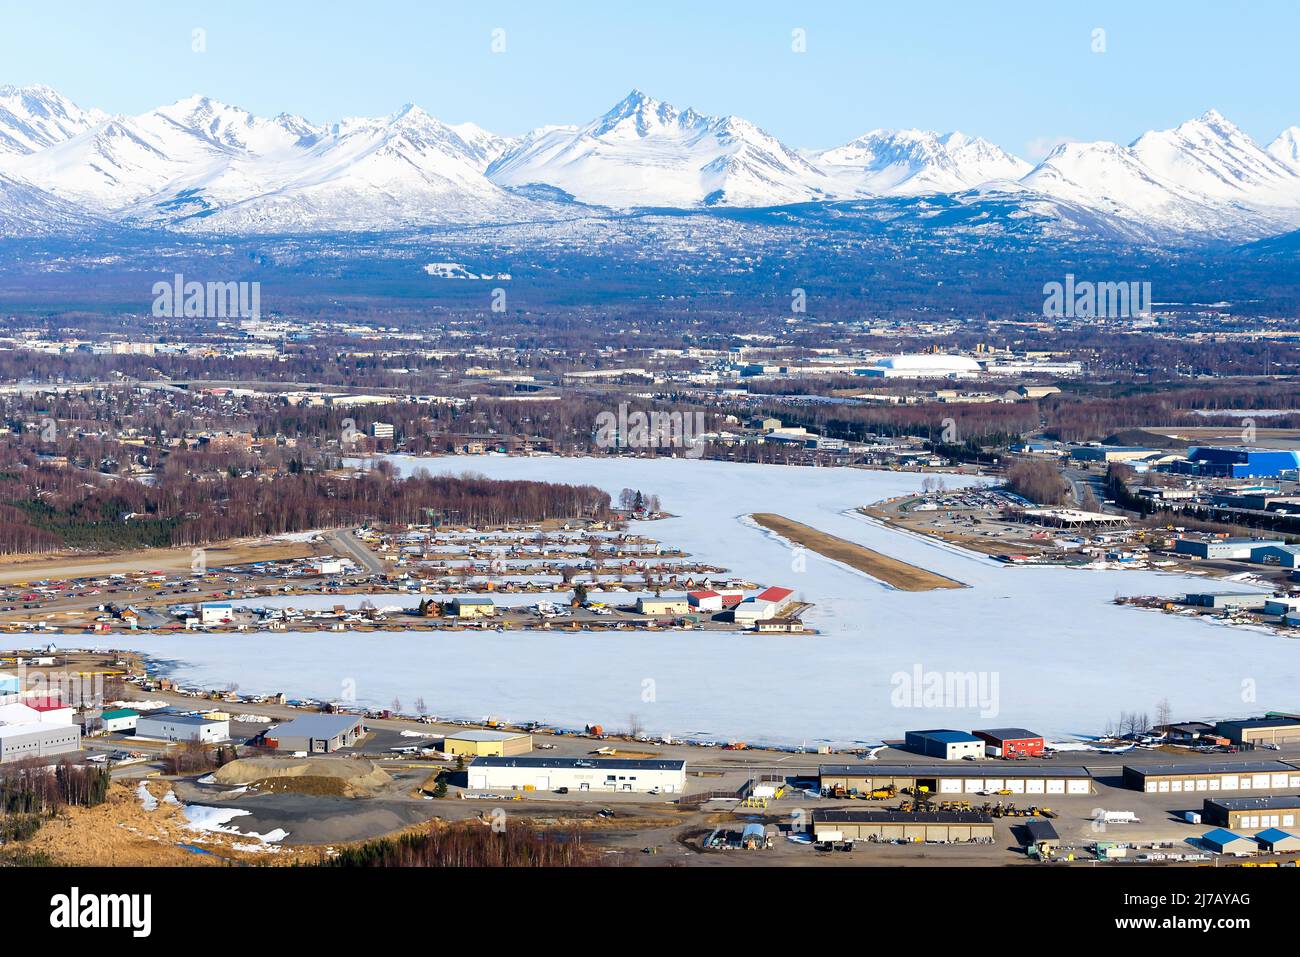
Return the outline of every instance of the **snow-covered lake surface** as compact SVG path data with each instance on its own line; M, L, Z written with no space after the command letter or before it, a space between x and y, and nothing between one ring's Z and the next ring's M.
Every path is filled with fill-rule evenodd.
M789 586L814 606L804 620L821 633L812 637L693 632L560 634L539 632L204 635L83 637L64 639L69 646L130 646L165 660L182 681L214 687L236 681L241 691L339 699L354 691L357 701L385 707L397 697L409 708L418 696L439 716L549 721L579 727L588 722L624 729L633 714L648 733L789 744L874 742L910 729L1024 726L1052 736L1098 733L1122 711L1154 712L1158 700L1168 698L1178 718L1247 714L1267 708L1294 708L1300 670L1300 642L1259 631L1229 627L1110 604L1117 594L1168 594L1243 586L1157 572L1014 568L863 520L853 508L920 489L922 475L846 469L743 465L692 460L516 458L485 456L393 461L402 469L596 484L615 496L626 486L657 494L675 518L643 524L636 530L759 583ZM970 588L922 593L902 593L810 553L802 560L779 538L743 519L757 511L775 512L959 580ZM983 701L948 698L932 708L920 695L899 700L895 675L974 672L982 682ZM25 646L21 636L5 636L8 646Z

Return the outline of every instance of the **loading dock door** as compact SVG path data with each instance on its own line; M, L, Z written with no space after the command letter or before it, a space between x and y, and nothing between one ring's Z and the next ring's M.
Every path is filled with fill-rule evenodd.
M1025 794L1041 794L1045 793L1045 782L1041 779L1027 779L1025 782Z
M1088 794L1090 790L1088 780L1072 780L1068 782L1067 792L1071 794Z
M962 789L962 780L957 778L939 779L939 793L961 793Z
M474 774L470 776L470 787L473 789L482 789L486 788L486 774Z
M1046 790L1048 794L1065 794L1065 780L1048 780Z
M548 775L538 775L535 779L535 789L544 791L550 789L550 780Z

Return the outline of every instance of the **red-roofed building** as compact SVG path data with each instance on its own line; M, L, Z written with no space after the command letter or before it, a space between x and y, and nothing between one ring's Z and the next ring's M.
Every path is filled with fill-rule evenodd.
M687 592L688 601L691 607L699 611L717 612L722 610L724 606L723 597L719 592L709 590Z
M735 621L752 625L759 620L779 618L791 603L793 589L773 586L765 589L756 595L737 604L735 608Z
M40 724L63 725L69 725L73 723L74 715L73 707L64 703L58 698L50 696L29 698L22 701L23 704L39 713L39 719Z

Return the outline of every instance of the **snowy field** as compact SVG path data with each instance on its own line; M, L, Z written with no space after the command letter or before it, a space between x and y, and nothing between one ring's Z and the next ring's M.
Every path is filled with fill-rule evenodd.
M688 632L560 634L537 632L123 636L67 639L71 646L131 646L162 659L181 681L215 687L236 681L241 691L339 699L354 691L358 702L387 707L396 697L409 707L420 696L438 716L552 721L569 727L595 721L617 730L634 716L648 733L787 744L874 742L916 728L1025 726L1052 736L1096 734L1122 711L1154 712L1157 701L1167 696L1178 718L1246 714L1266 708L1292 707L1300 669L1300 642L1248 629L1239 629L1110 604L1118 594L1175 594L1210 586L1205 580L1156 572L1002 567L989 559L872 523L850 513L857 506L920 489L921 475L847 469L741 465L693 460L514 458L486 456L393 461L402 469L596 484L616 496L624 486L659 495L674 518L643 524L639 531L756 582L789 586L815 606L804 620L821 633L813 637ZM903 593L809 553L803 561L783 540L743 519L756 510L777 513L961 581L970 588L922 593ZM974 673L984 694L933 699L899 693L895 675Z

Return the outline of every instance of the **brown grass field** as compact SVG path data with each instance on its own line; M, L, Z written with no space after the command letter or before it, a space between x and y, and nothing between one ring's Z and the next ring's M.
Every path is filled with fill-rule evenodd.
M823 556L843 563L900 590L913 592L967 587L962 583L885 555L866 547L828 534L798 522L771 513L757 513L751 516L760 525Z
M116 573L150 571L179 572L190 568L194 550L188 547L146 549L100 554L66 554L0 556L0 583L106 576ZM313 554L312 546L307 542L267 540L240 540L209 545L204 549L207 566L214 568L232 564L308 557Z

